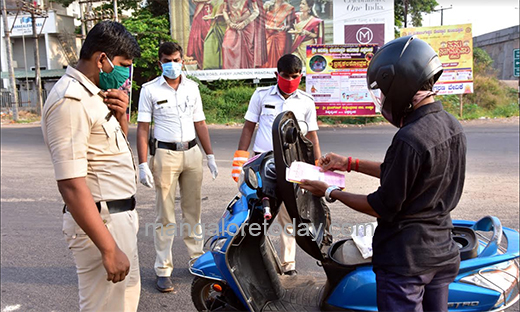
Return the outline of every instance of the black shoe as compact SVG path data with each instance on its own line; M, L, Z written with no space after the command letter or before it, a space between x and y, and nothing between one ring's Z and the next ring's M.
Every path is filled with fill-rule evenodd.
M156 287L160 292L172 292L174 289L173 283L170 276L157 276Z
M284 275L288 275L290 276L297 275L297 271L295 270L291 270L284 272Z

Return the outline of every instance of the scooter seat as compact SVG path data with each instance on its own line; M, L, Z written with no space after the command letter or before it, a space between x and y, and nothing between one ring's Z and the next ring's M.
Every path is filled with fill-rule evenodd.
M361 253L351 238L345 240L339 241L333 244L330 249L330 256L332 260L339 264L349 266L354 266L364 264L371 264L372 260L371 256L370 258L364 259Z

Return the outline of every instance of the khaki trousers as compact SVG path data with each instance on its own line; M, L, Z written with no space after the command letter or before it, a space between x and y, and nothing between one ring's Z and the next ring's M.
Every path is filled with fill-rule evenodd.
M279 212L277 216L277 220L280 224L282 226L282 230L280 234L280 240L281 256L280 260L284 272L292 270L295 270L296 244L294 233L294 229L292 225L292 220L290 217L284 204L282 204Z
M78 275L79 301L80 311L137 311L140 295L141 286L137 245L137 234L139 227L137 210L109 214L106 203L102 202L101 215L108 229L118 246L126 255L130 263L130 271L124 280L115 284L106 280L107 274L102 262L101 253L91 240L77 224L70 213L66 212L63 216L63 232L74 257Z
M152 169L156 188L156 219L154 239L156 253L155 270L157 276L170 276L173 270L172 247L175 235L182 235L190 257L194 258L203 255L203 236L201 224L201 189L203 173L202 168L202 154L198 146L194 147L186 151L175 151L159 148L154 156ZM177 182L180 187L182 218L182 223L177 225L174 210Z

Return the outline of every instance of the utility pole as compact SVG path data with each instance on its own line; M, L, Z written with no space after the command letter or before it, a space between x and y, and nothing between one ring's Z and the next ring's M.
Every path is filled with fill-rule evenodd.
M82 41L82 44L86 37L86 29L84 13L84 5L83 3L79 3L80 11L81 29L81 43Z
M404 0L404 28L407 28L407 23L408 7L408 0Z
M43 107L42 90L41 80L40 61L38 33L36 27L36 19L34 11L31 13L32 25L32 29L34 41L35 72L35 85L37 101L37 107L38 115L42 116L41 115Z
M115 0L113 1L114 11L114 20L115 22L119 22L118 17L118 5L117 0Z
M34 41L35 71L35 85L37 101L37 110L39 115L41 115L43 104L42 96L41 75L40 69L39 48L38 39L39 35L37 31L36 24L36 18L38 17L47 18L48 16L46 11L37 7L35 2L33 3L26 2L22 0L18 0L17 5L20 11L28 13L31 15L32 29Z
M18 96L15 78L13 65L12 52L12 46L10 38L10 28L7 19L7 15L6 0L2 0L2 17L4 25L4 36L6 43L6 48L8 67L10 83L9 82L10 87L10 91L12 95L12 99L14 99L14 103L10 103L12 108L13 114L13 121L18 121Z
M441 26L443 26L443 11L445 10L452 9L452 5L449 5L451 6L447 8L443 8L442 5L440 9L432 10L436 12L439 11L441 12Z

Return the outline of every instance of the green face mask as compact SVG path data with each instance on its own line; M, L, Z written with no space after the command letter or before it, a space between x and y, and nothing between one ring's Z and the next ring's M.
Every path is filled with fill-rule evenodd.
M104 90L113 89L117 89L123 85L129 77L129 68L121 66L114 66L110 59L107 57L108 62L112 66L113 70L109 73L103 72L101 68L99 76L100 80L99 83L99 87Z

